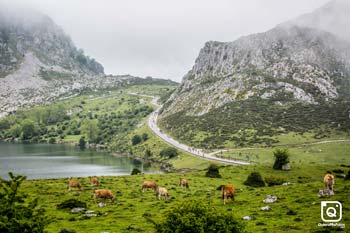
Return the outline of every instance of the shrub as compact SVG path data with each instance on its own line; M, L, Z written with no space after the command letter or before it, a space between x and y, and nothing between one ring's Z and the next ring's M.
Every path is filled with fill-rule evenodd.
M137 168L133 168L132 173L131 171L131 175L136 175L141 174L141 171Z
M143 133L142 135L142 139L143 141L147 141L149 138L148 134L147 133Z
M151 157L152 155L152 153L148 148L145 152L144 156L147 157Z
M59 233L76 233L76 231L75 230L71 230L63 228L63 229L60 230Z
M72 199L68 199L57 205L57 209L70 209L79 207L82 208L86 208L87 206L88 205L84 202L78 201L80 200Z
M235 232L239 233L244 231L244 226L234 218L232 211L224 211L212 208L207 205L200 202L188 202L182 204L169 213L164 219L166 220L160 223L155 223L156 232L160 233L171 232L201 232L205 233L228 232Z
M35 232L39 233L44 232L44 228L50 223L46 215L44 209L37 209L37 200L32 201L28 201L25 196L18 191L22 183L27 177L19 175L15 176L10 171L9 175L11 179L7 180L0 179L0 232Z
M160 156L164 157L173 158L177 156L178 156L178 152L176 148L170 147L168 147L160 151Z
M265 177L265 181L268 185L269 186L280 185L286 182L285 178L280 176L276 176L270 175L272 176Z
M49 139L49 143L51 144L55 144L56 142L56 138L52 137Z
M134 135L132 138L132 145L136 145L140 143L141 143L142 139L139 135Z
M273 169L280 170L281 170L283 165L285 165L289 163L289 153L287 149L277 149L273 152L275 159L275 163L274 161Z
M84 136L79 139L79 144L78 144L80 149L82 150L86 148L86 144L85 137Z
M221 176L219 172L219 167L215 164L210 164L207 171L205 175L206 177L215 178L221 178Z
M264 187L265 185L265 183L260 173L256 172L252 172L248 177L246 181L244 183L245 185L255 187Z
M345 180L350 180L350 170L349 170L345 178Z

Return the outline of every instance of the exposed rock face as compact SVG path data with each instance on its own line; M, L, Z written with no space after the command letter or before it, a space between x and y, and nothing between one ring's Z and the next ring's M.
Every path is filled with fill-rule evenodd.
M283 104L293 102L300 102L308 104L319 104L320 102L332 100L342 96L348 96L350 92L345 86L349 86L350 68L350 44L326 32L308 28L292 27L277 27L267 32L248 36L229 43L213 42L207 42L201 51L193 67L184 78L180 86L170 99L164 112L163 116L183 110L187 108L187 114L194 115L201 115L232 101L239 101L255 96L265 99L276 99L276 104Z
M280 25L273 29L266 32L243 37L233 42L226 43L211 41L206 43L200 52L193 67L185 76L181 84L166 104L161 115L163 119L172 114L183 111L188 115L200 116L228 103L236 101L242 101L252 97L271 100L278 105L287 105L293 103L299 103L315 105L350 97L350 87L350 1L344 0L333 0L324 6L309 14L304 15Z
M58 26L47 16L35 11L8 7L1 4L0 9L0 73L3 76L18 68L26 53L31 52L43 63L51 68L55 68L59 67L65 70L72 71L77 71L88 74L103 74L104 72L102 65L84 55L82 50L78 50L70 39L59 26Z
M175 83L168 80L157 80L150 78L144 79L128 75L112 76L105 76L103 66L94 60L84 55L82 50L77 49L69 37L48 17L38 12L20 9L9 8L0 3L0 118L5 116L21 107L26 107L49 102L59 98L66 98L87 89L93 90L127 86L140 83L144 84L156 82L160 82L172 85Z

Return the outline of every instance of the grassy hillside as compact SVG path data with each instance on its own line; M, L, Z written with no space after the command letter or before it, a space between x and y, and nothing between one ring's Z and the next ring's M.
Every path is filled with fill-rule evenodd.
M249 99L230 103L216 109L212 109L210 112L200 116L192 116L186 115L186 112L179 112L169 116L164 117L160 122L160 126L176 138L199 148L230 148L260 146L265 146L293 144L310 141L315 141L323 139L346 138L350 138L349 104L346 100L335 103L323 103L319 105L306 105L298 103L283 105L277 105L271 100L264 100L253 97Z
M91 198L92 187L88 183L88 178L78 178L83 185L85 190L68 192L66 188L66 179L25 181L22 191L28 194L30 198L38 197L40 206L45 208L53 221L47 228L48 232L57 232L62 229L69 229L78 232L154 232L153 224L147 220L149 218L157 222L163 219L166 213L181 205L185 202L205 202L221 211L232 211L238 220L245 216L253 217L251 221L244 221L248 232L320 232L325 229L317 226L320 221L320 200L335 200L343 202L343 218L342 222L349 226L350 182L336 177L335 196L323 199L317 197L318 190L323 188L323 175L329 170L343 169L345 173L350 169L334 165L315 165L299 164L294 166L292 171L286 172L273 170L270 165L248 166L243 167L231 166L223 167L219 170L223 178L206 178L204 170L185 174L141 175L121 177L101 177L103 188L111 189L117 195L114 203L107 203L106 207L98 208ZM256 188L247 187L243 183L251 171L259 171L264 177L273 175L283 177L286 182L292 182L287 186L279 186ZM68 210L57 210L57 205L70 197L87 203L87 209L95 211L97 216L87 217L80 213L72 213ZM169 190L171 197L168 201L156 199L155 194L151 191L141 192L140 187L143 180L152 180ZM237 194L235 202L224 206L220 198L220 193L217 189L218 185L232 183L236 186ZM190 189L186 190L178 186L180 176L188 179L190 183ZM277 203L267 204L262 202L267 195L276 195L278 199ZM271 206L271 211L263 211L259 209L267 205Z
M33 108L29 110L18 112L11 116L0 120L0 139L4 140L15 141L40 142L42 143L49 142L53 143L58 142L69 142L76 143L83 136L91 143L104 144L108 145L113 141L115 137L128 134L137 127L141 120L148 116L149 113L153 111L153 107L150 103L135 96L129 95L128 92L134 91L143 92L150 94L160 95L174 88L174 86L154 85L141 85L128 88L85 93L76 97L59 101L52 104Z

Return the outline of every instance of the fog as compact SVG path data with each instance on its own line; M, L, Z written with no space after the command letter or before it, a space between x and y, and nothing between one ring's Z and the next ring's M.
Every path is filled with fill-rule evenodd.
M175 1L165 0L131 0L127 1L117 0L15 0L8 1L0 0L3 3L38 10L51 17L72 39L78 48L82 48L89 56L93 57L103 65L107 74L130 74L143 77L148 76L160 78L168 78L180 81L186 72L192 67L201 47L209 40L226 41L232 41L243 35L265 31L272 28L278 24L314 10L325 4L329 0L211 0L179 0Z

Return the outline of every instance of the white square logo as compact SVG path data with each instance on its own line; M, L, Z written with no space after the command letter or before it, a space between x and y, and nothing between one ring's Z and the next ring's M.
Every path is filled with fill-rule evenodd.
M341 221L342 217L342 204L338 201L322 201L321 204L321 218L323 222L334 223Z

